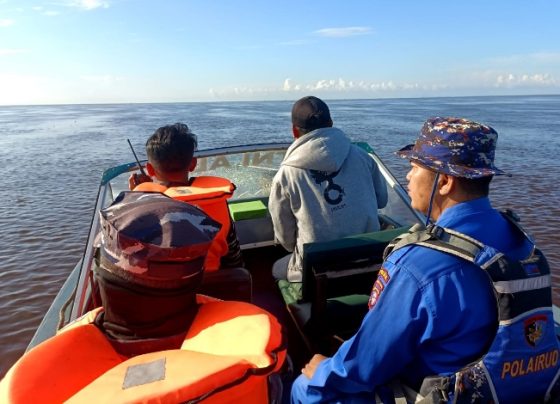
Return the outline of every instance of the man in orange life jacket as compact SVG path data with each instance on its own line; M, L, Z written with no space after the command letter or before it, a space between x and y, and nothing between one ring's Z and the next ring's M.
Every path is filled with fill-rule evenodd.
M234 268L243 266L243 260L234 224L229 214L226 201L233 193L235 186L225 179L217 177L189 177L189 173L196 168L197 160L193 155L197 145L197 138L183 122L158 128L147 141L146 150L148 161L146 168L150 177L134 173L129 179L129 189L136 191L148 191L161 192L180 200L196 205L222 224L222 228L211 246L205 266L206 270L213 271L219 268ZM210 194L203 195L204 204L192 200L194 190L203 190L216 184L229 186L224 196L210 206L206 203L212 198Z
M204 261L209 248L221 225L198 209L157 193L121 193L111 206L101 211L102 237L94 275L99 287L104 313L96 318L95 323L104 333L118 352L127 356L158 350L178 348L182 341L184 333L197 314L196 292L202 279Z
M285 357L281 326L273 316L254 305L243 302L226 302L196 294L203 278L205 259L212 241L222 226L198 208L158 193L122 192L112 204L100 212L101 242L96 252L94 276L99 287L102 307L89 312L25 354L10 370L0 382L0 402L15 404L34 402L65 402L70 399L80 402L143 402L148 398L164 403L195 401L211 396L221 403L226 397L235 402L251 403L268 401L267 376L281 368Z

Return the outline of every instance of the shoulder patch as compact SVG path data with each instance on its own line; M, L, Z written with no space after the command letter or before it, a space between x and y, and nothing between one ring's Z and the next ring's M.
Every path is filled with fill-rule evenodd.
M390 280L390 276L385 268L381 268L378 274L378 276L373 286L368 303L368 306L370 310L375 306L378 300L381 293L385 288Z
M537 315L524 320L524 329L525 339L528 344L532 347L536 347L540 343L544 336L547 325L548 320L545 315Z

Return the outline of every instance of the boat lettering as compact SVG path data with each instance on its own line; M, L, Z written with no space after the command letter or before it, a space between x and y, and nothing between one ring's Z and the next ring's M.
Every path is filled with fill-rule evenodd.
M556 366L558 362L559 350L555 349L556 350L549 351L542 354L530 357L527 363L525 365L525 358L506 362L503 363L501 378L504 379L508 376L512 378L542 371Z
M266 165L271 165L273 164L274 152L266 152L264 153L256 152L254 153L253 154L253 158L252 165L254 166L258 166L264 164L262 163L266 163Z
M227 168L239 164L244 167L253 166L257 167L260 166L277 167L284 155L284 151L272 151L268 152L251 152L243 153L242 155L238 154L227 156L218 156L198 158L196 171L212 171L221 167ZM278 155L280 159L277 164L274 163L275 155Z

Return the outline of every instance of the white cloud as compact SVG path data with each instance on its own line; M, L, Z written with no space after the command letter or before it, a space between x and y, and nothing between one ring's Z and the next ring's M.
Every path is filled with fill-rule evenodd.
M317 80L317 81L305 83L298 83L290 78L286 78L280 86L260 87L234 87L218 89L216 88L209 88L208 94L212 99L227 100L259 99L263 100L268 99L292 99L306 94L313 93L321 94L325 97L355 98L364 97L398 97L412 91L430 93L439 89L444 88L442 86L424 85L417 83L396 83L392 81L386 81L374 82L347 80L342 78Z
M79 8L86 10L93 10L99 8L108 8L110 4L108 1L100 0L68 0L60 4L67 6Z
M285 92L297 92L302 90L311 91L333 91L341 93L347 92L366 91L392 91L412 89L418 89L422 87L419 83L401 83L397 84L392 81L373 82L345 80L343 78L323 80L319 80L315 82L304 84L298 84L293 82L293 80L288 78L284 82L282 89Z
M14 20L8 19L0 19L0 28L3 27L8 27L14 24L15 23Z
M310 92L325 93L330 95L349 96L357 96L361 94L367 96L388 96L392 94L396 96L403 96L421 93L426 95L449 91L458 93L481 90L504 89L533 90L537 91L544 90L558 90L560 86L560 81L552 75L547 73L525 74L519 74L507 73L501 74L485 72L481 72L468 77L462 77L462 80L455 80L451 78L447 80L416 82L400 82L392 80L378 81L369 81L361 80L357 81L340 78L336 79L326 79L305 83L298 83L290 78L285 79L279 91L285 94L292 93Z
M301 89L301 85L293 83L292 79L288 78L284 81L282 88L282 91L286 92L295 91L300 91Z
M497 87L503 87L508 88L533 86L544 87L550 87L559 86L560 82L548 73L542 74L518 74L509 73L497 75L494 86Z
M370 27L363 27L357 26L355 27L328 28L326 28L314 31L314 34L325 37L336 37L340 38L343 37L347 37L361 35L367 35L373 33Z

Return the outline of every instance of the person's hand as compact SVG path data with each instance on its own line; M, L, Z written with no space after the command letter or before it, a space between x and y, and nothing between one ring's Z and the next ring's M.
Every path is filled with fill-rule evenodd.
M327 357L320 354L315 354L302 370L302 374L304 374L307 378L311 379L313 376L316 370L318 365L327 358Z
M133 173L129 178L128 183L129 181L129 189L132 190L138 185L145 182L152 182L152 181L151 177L141 173Z

